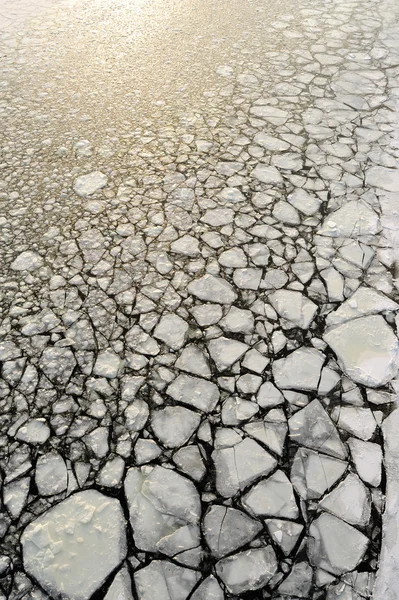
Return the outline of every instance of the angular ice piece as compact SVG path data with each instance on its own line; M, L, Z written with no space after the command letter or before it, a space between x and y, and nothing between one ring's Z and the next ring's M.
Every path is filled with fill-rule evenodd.
M146 402L140 398L135 398L133 402L129 403L124 412L125 420L125 425L129 431L140 431L144 428L149 417L149 408Z
M85 175L83 175L75 179L73 184L73 188L76 194L82 197L86 197L91 195L106 186L107 182L107 176L99 171L95 171Z
M21 350L13 342L9 341L4 341L0 343L0 361L4 362L16 359L21 356Z
M337 412L338 414L338 427L367 442L373 435L377 426L377 423L371 410L367 407L347 406L341 406Z
M196 583L200 580L200 575L197 571L176 565L165 560L155 560L145 567L135 572L134 577L138 598L138 600L187 600Z
M193 344L190 344L184 348L175 363L175 367L183 371L185 371L193 375L199 375L203 377L210 377L211 373L208 360L206 356L198 346Z
M64 460L60 454L56 452L52 452L39 457L36 464L35 481L38 491L41 496L49 496L61 493L66 490L68 483L68 477L67 468Z
M241 424L244 421L246 421L253 417L259 410L259 406L255 402L244 400L238 397L230 397L223 403L221 416L223 424L227 426L232 426Z
M308 329L315 316L318 306L298 291L286 290L277 290L268 296L269 301L280 316L297 326L303 329Z
M229 224L233 221L234 217L234 210L227 208L217 208L213 209L208 209L200 220L207 224L212 226L217 227L223 226Z
M307 216L310 216L318 212L320 209L321 200L315 196L312 195L307 191L301 188L297 188L292 193L288 195L287 201L298 210Z
M136 352L146 355L155 356L159 353L160 349L158 344L156 340L151 337L140 327L136 325L129 330L126 335L126 345Z
M284 398L280 391L269 381L264 383L263 383L258 392L257 397L257 401L259 405L263 408L267 408L279 405L284 403ZM249 351L247 355L248 357Z
M289 113L286 111L277 107L269 105L256 105L251 107L250 112L253 115L257 117L262 118L277 126L284 125L289 117Z
M246 354L244 358L241 363L243 367L257 373L261 374L269 363L270 359L264 356L259 352L255 349L250 349Z
M207 274L199 279L192 281L187 287L188 293L193 295L204 301L215 302L219 304L231 304L236 300L237 295L232 286L227 281L222 278L214 276L210 274Z
M174 350L177 350L181 348L185 342L189 327L187 323L182 318L175 314L170 313L168 314L164 314L161 318L155 329L153 334L155 338L161 341Z
M248 345L236 340L224 337L220 337L212 340L208 343L209 352L219 371L226 370L241 358L249 348Z
M43 258L38 254L32 251L25 251L18 255L18 256L10 265L11 269L18 271L26 271L31 272L40 268L44 263Z
M234 282L237 287L241 289L247 290L258 290L262 276L262 270L257 268L249 267L245 268L239 268L234 270L233 277Z
M262 476L268 475L277 465L277 461L268 453L255 441L247 438L242 440L238 435L236 440L229 447L217 448L212 455L216 471L216 486L218 493L224 497L231 497Z
M313 583L313 570L307 562L300 562L295 564L294 564L291 571L278 588L278 593L285 595L293 595L297 598L302 598L307 599Z
M212 553L216 558L220 558L234 551L250 542L263 528L261 523L253 519L240 510L220 505L213 505L205 515L202 529L206 541Z
M218 387L214 383L195 377L181 374L167 388L167 394L173 398L177 402L194 407L204 412L212 412L217 404L220 395Z
M361 200L352 200L345 204L335 212L329 214L318 232L318 234L330 237L335 237L356 238L360 236L377 234L380 229L380 222L377 213Z
M88 600L112 572L125 558L127 549L126 544L125 520L121 506L117 499L107 497L94 490L88 490L74 494L44 513L27 526L21 538L25 571L36 579L44 590L54 597L72 598L76 600Z
M195 237L188 235L184 235L184 236L176 240L171 243L171 251L175 253L184 255L185 256L194 257L200 254L199 246L199 242Z
M320 501L320 507L324 509L350 524L362 527L366 526L369 522L371 511L371 502L370 493L357 475L350 472L343 481Z
M215 566L217 574L226 586L229 592L234 595L259 589L265 586L277 571L277 560L274 551L271 546L266 546L268 547L252 549L238 553L227 558L220 560Z
M235 204L245 201L246 199L245 197L238 188L229 187L225 187L218 195L218 197L225 201L230 203Z
M260 266L267 266L269 262L270 255L270 251L267 245L259 243L252 243L248 245L248 254L251 260L255 265Z
M162 450L154 440L148 439L143 439L139 438L136 443L134 450L135 460L137 465L142 465L152 461L157 458L162 454Z
M298 518L299 514L291 483L283 472L278 470L267 479L261 481L252 488L242 499L242 503L245 508L254 514L258 516L280 517L290 519L294 519Z
M180 447L186 443L199 426L201 418L199 414L189 409L179 406L168 406L163 409L152 411L151 418L151 423L154 433L158 439L165 447L170 448Z
M237 391L243 394L255 394L258 390L261 384L262 380L260 376L249 373L244 373L246 374L240 376L236 383Z
M369 541L367 537L350 525L330 514L325 513L312 522L309 530L308 547L308 553L311 563L316 566L336 575L340 575L353 570L361 561L366 551Z
M105 600L133 600L132 589L132 584L129 572L125 565L116 575L104 599Z
M198 446L194 445L186 446L177 451L173 456L173 461L181 471L197 481L200 481L206 473L206 469Z
M120 485L124 473L125 463L122 457L116 456L105 463L98 476L97 480L99 484L105 487L117 487Z
M254 317L251 311L242 309L232 306L231 308L224 318L220 321L220 325L224 330L229 331L235 333L251 333L254 328Z
M292 152L286 152L280 155L276 155L272 156L272 164L278 168L295 172L303 168L303 161L300 153Z
M190 526L193 533L199 532L198 525L201 513L201 505L198 493L193 483L183 476L170 469L159 466L149 467L134 468L128 469L124 484L135 545L141 550L148 552L159 552L159 544L163 545L163 552L170 556L175 556L180 552L192 549L192 537L186 537L187 546L181 539L176 538L167 540L181 529Z
M174 557L176 561L186 566L198 567L202 557L201 543L199 529L197 525L185 525L165 536L157 543L157 551L168 556Z
M25 505L28 497L30 486L30 477L22 477L24 478L17 479L4 486L3 491L3 503L13 519L16 519L20 516Z
M47 347L43 352L39 362L40 367L48 378L54 383L64 385L67 383L74 369L76 362L74 355L69 348L57 347Z
M301 534L304 528L301 524L285 520L275 519L266 519L265 522L270 535L273 539L281 548L285 556L288 556L292 551L296 545Z
M300 218L297 210L286 201L281 200L275 204L272 212L272 216L277 220L283 223L290 225L300 225Z
M327 291L330 302L342 302L344 299L344 277L337 270L332 267L320 271L320 274L324 281L327 287ZM336 313L330 313L326 319L327 323L331 315Z
M190 311L200 326L205 327L219 322L223 315L222 307L217 304L205 304L194 306Z
M325 355L321 352L313 348L302 347L290 354L286 357L275 361L272 368L274 379L277 386L282 389L288 389L310 391L317 391L319 386L320 377L321 371L325 361Z
M263 132L258 132L254 137L254 143L259 145L263 147L267 150L278 152L282 152L290 148L290 144L279 138L271 136Z
M395 395L388 392L380 391L379 390L367 389L366 392L368 401L375 405L382 405L391 403L395 402Z
M217 580L213 575L209 575L199 586L195 591L189 600L224 600L225 596Z
M374 249L370 246L354 240L346 239L340 246L338 251L340 256L346 261L364 270L369 267L375 255Z
M279 171L276 167L272 166L268 166L264 164L258 164L252 172L250 176L257 179L262 183L274 185L281 183L283 183L283 179Z
M399 310L399 304L398 304L380 292L368 287L362 286L357 289L348 300L342 303L336 311L329 313L326 319L327 326L337 325L349 320L386 311L394 311Z
M286 423L280 423L272 421L268 421L268 414L263 421L254 421L243 426L243 428L250 436L261 442L274 452L281 456L283 452L285 440L288 428Z
M50 429L45 419L43 418L38 418L36 419L32 419L24 423L18 430L15 436L17 440L31 444L36 445L36 444L40 445L46 442L50 436Z
M318 499L342 477L348 465L346 462L328 456L306 448L299 448L294 458L291 469L290 477L293 485L299 495L305 500L311 500Z
M109 450L109 431L108 427L97 427L89 433L84 437L84 441L91 451L98 458L104 458L108 454Z
M348 441L350 452L356 468L357 472L363 481L374 487L379 486L381 481L382 461L383 456L381 447L377 444L360 440L355 438L350 438Z
M380 188L387 191L396 193L399 192L399 182L396 169L388 168L383 166L374 166L368 169L366 173L366 181L367 185L374 187Z
M246 267L248 262L246 255L241 248L237 247L238 248L233 248L223 251L218 258L218 262L225 267L238 268Z
M291 440L298 444L341 459L345 459L347 454L346 449L340 438L337 429L320 402L316 398L304 408L296 412L288 421Z
M106 350L107 351L100 352L97 358L94 368L94 374L100 377L104 377L110 379L116 378L118 375L123 365L123 361L121 360L119 356L112 351Z

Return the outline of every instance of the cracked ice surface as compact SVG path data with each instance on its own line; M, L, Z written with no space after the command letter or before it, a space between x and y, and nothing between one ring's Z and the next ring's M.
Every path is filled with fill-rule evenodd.
M1 94L0 267L0 600L325 600L399 600L397 523L398 503L397 395L399 391L398 296L399 227L398 144L399 10L391 0L341 0L270 3L231 0L227 12L223 3L107 0L38 0L33 9L22 0L0 0L0 39L3 61Z

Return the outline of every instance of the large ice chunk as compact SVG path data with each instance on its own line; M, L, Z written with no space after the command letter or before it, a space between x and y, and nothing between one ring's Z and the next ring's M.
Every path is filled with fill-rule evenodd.
M281 289L274 292L269 295L268 298L273 307L281 317L289 321L296 326L303 329L308 329L315 316L317 309L317 305L301 293L297 291Z
M356 529L338 518L325 512L312 523L309 530L308 547L308 553L312 564L320 568L337 575L351 571L359 564L363 557L369 543L368 538Z
M323 338L337 355L340 365L345 373L356 382L369 387L379 387L387 383L396 376L399 366L399 344L398 339L391 328L387 324L383 317L379 315L373 315L346 322L330 329L324 334Z
M211 412L215 408L220 396L218 387L214 383L195 377L181 374L167 387L167 394L172 397L175 401L194 407L204 412Z
M319 400L315 399L304 408L295 413L288 421L291 440L298 444L341 459L345 458L347 453L345 447L340 438L337 430L334 424L325 410Z
M75 494L53 507L31 523L25 530L21 538L25 568L51 596L66 598L73 600L88 600L126 556L127 549L126 544L125 521L121 505L117 499L107 497L93 489Z
M192 410L179 406L169 406L152 412L152 428L157 438L168 448L174 448L179 447L186 443L191 436L198 427L200 423L200 415Z
M277 561L274 551L270 545L266 547L247 550L221 560L216 565L216 572L226 586L229 592L233 594L240 594L245 592L259 589L265 586L275 573L277 569Z
M73 186L73 188L76 194L82 197L86 197L92 195L97 191L103 188L107 183L107 176L99 171L95 171L85 175L83 175L75 179Z
M218 492L225 497L231 497L251 483L260 477L268 474L277 466L277 461L256 442L248 438L243 439L239 438L226 447L220 447L216 448L212 455L216 471L216 487Z
M262 529L262 525L241 511L233 508L219 505L214 505L208 511L205 516L203 525L204 537L213 555L219 558L231 553L251 541Z
M149 552L160 552L174 558L179 562L187 563L191 566L197 566L201 556L197 549L200 545L199 534L199 522L201 511L200 497L193 483L183 476L168 468L158 466L152 467L130 468L125 479L125 493L127 500L135 544L141 550ZM188 557L183 555L188 552Z
M279 517L291 519L297 519L299 515L298 508L295 499L292 486L286 475L282 471L278 470L266 480L262 480L257 484L244 496L242 501L244 507L254 514L258 516Z
M189 293L199 298L200 300L214 302L221 304L231 304L236 300L237 296L233 288L225 279L208 274L205 274L202 278L192 281L187 288Z
M151 562L148 566L137 571L134 576L138 596L138 600L187 600L194 587L200 578L200 574L196 571L179 566L164 560L157 560Z
M349 473L345 479L331 492L321 500L320 506L324 509L350 524L362 527L368 524L371 512L371 504L370 493L356 474Z
M338 237L355 238L359 236L376 234L380 228L380 223L377 213L361 200L352 200L344 205L336 211L328 215L321 228L318 233L325 236L332 237Z
M326 490L330 489L343 475L348 465L346 462L306 448L299 448L293 460L290 475L292 483L298 494L305 500L312 500L320 498Z
M272 369L275 382L279 388L309 391L317 391L319 386L321 370L325 361L325 355L321 352L313 348L299 348L284 358L275 361Z
M249 346L240 341L224 337L220 337L212 340L208 343L209 352L219 371L222 371L227 369L243 356L249 348Z

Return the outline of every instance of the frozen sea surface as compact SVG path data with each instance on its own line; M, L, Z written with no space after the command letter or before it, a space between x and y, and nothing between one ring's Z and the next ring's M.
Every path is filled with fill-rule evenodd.
M0 600L399 600L399 461L397 400L399 391L399 170L399 7L389 0L303 0L266 3L261 0L83 0L0 0L0 337Z

